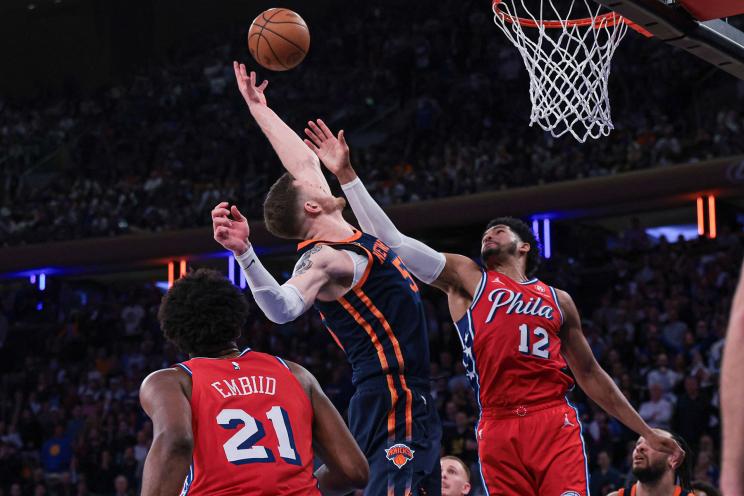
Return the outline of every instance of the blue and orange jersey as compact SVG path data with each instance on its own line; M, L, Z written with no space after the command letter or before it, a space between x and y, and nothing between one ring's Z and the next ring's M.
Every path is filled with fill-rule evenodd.
M630 491L626 491L626 488L622 488L618 490L618 496L636 496L637 488L637 483L635 483L631 486ZM680 486L675 486L674 491L672 496L694 496L695 493L686 491Z
M395 378L395 383L402 382L408 377L420 379L428 384L429 370L429 349L425 313L418 286L395 251L373 236L357 231L353 236L345 240L335 242L309 240L297 245L300 255L318 245L327 245L337 249L351 250L366 256L368 260L366 271L357 284L342 297L332 302L315 301L315 307L319 311L324 324L334 339L345 352L353 371L352 382L356 385L376 376Z
M194 441L193 462L183 488L181 495L307 495L320 495L313 472L312 427L314 415L310 399L285 362L278 357L247 350L239 356L231 358L194 358L176 365L191 377L192 389L190 400Z

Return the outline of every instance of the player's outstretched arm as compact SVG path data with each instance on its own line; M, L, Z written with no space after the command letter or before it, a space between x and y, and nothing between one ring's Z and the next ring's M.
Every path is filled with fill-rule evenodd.
M742 266L739 283L732 304L728 326L721 372L721 387L720 385L723 432L723 444L721 486L724 495L744 495L744 381L744 361L737 355L744 347L744 266Z
M294 320L306 311L331 281L352 281L354 272L354 264L348 256L339 256L331 247L319 247L310 250L303 255L293 277L281 285L276 280L263 266L249 241L249 227L246 219L235 206L228 208L228 202L221 202L212 211L214 239L228 250L232 251L244 274L256 302L268 319L276 323L281 324Z
M269 80L265 80L260 85L256 85L256 73L252 71L247 74L245 65L233 62L236 79L239 89L246 102L253 117L268 139L286 170L294 177L318 184L330 194L330 188L320 168L318 158L302 144L302 140L275 112L268 107L265 92Z
M671 454L677 463L681 463L686 454L673 439L658 434L651 429L635 410L611 378L597 362L583 333L579 314L575 304L569 294L561 290L557 290L558 298L564 317L564 321L561 333L561 341L562 353L578 384L584 392L606 412L619 420L629 428L645 438L654 449Z
M448 293L458 292L473 293L481 278L481 271L477 264L468 258L460 255L440 253L421 242L402 234L368 192L352 167L349 156L349 149L342 129L336 137L322 120L318 118L317 122L309 121L305 132L308 138L304 142L318 156L325 167L337 177L362 230L379 238L398 253L408 269L420 280L439 288Z
M355 489L363 489L367 484L369 477L369 467L366 459L338 412L325 394L314 376L304 368L292 362L288 362L290 368L307 393L313 409L313 449L325 463L315 473L321 492L325 495L342 495L347 494Z
M191 407L187 395L187 379L184 374L174 369L162 369L151 374L143 381L139 394L142 407L153 423L154 439L145 461L141 496L175 496L180 494L192 460L193 442Z

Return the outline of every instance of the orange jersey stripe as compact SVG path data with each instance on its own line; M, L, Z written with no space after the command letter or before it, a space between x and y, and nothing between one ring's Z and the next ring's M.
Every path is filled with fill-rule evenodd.
M341 297L338 300L344 308L365 331L370 338L376 350L383 372L386 376L388 387L391 397L391 408L388 414L388 437L391 441L395 436L395 427L396 423L395 414L395 407L397 403L398 397L392 377L389 373L389 366L382 345L374 331L370 325L352 306L345 298Z
M405 409L406 427L406 439L409 440L412 438L412 393L408 387L405 379L403 375L404 369L404 360L399 343L387 320L377 307L373 303L367 295L358 287L354 292L380 322L384 329L393 346L400 371L400 376L401 385L406 395L406 405Z
M321 312L320 311L318 312L322 320L324 325L330 334L332 338L340 348L341 349L345 352L345 350L342 344L336 335L333 331L329 326L325 324L326 320L325 315Z
M345 243L357 240L361 237L362 233L361 231L355 230L353 235L345 239L337 241L328 241L317 239L309 239L299 243L296 248L299 250L303 248L309 244L316 242L325 243Z

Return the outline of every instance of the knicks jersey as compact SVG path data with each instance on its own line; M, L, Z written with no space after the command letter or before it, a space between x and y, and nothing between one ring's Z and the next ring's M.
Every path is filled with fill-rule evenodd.
M559 334L563 321L563 315L554 289L536 279L520 283L497 271L485 271L468 312L456 324L463 347L463 361L469 378L484 412L490 408L512 408L562 399L567 391L573 386L573 379L564 371L567 366L561 354L561 345Z
M345 352L353 370L352 381L355 386L372 377L389 375L396 376L393 386L406 388L404 375L424 379L428 384L429 370L429 347L424 309L417 285L397 254L380 240L373 236L357 231L351 238L337 242L312 240L301 243L298 247L300 255L318 245L326 245L339 249L354 251L368 258L367 268L360 281L342 297L332 302L315 301L315 307L319 311L324 324L336 342Z
M285 363L280 358L249 350L234 358L195 358L176 365L191 375L192 391L190 400L194 441L193 461L181 495L320 495L313 472L312 430L313 410L306 393Z
M637 483L634 483L628 492L625 487L618 490L618 496L636 496L637 488ZM674 492L672 496L694 496L694 493L685 491L681 486L674 486Z

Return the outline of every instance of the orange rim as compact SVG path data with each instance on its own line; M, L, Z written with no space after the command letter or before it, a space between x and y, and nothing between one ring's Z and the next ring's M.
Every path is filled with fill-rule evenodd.
M606 13L592 18L588 18L561 20L544 20L538 21L528 18L513 16L501 10L499 6L504 0L493 0L494 13L503 20L509 23L517 23L524 27L537 28L542 27L552 29L577 26L582 27L590 26L595 29L615 26L620 23L625 23L634 29L645 34L650 35L648 32L636 24L613 12Z

